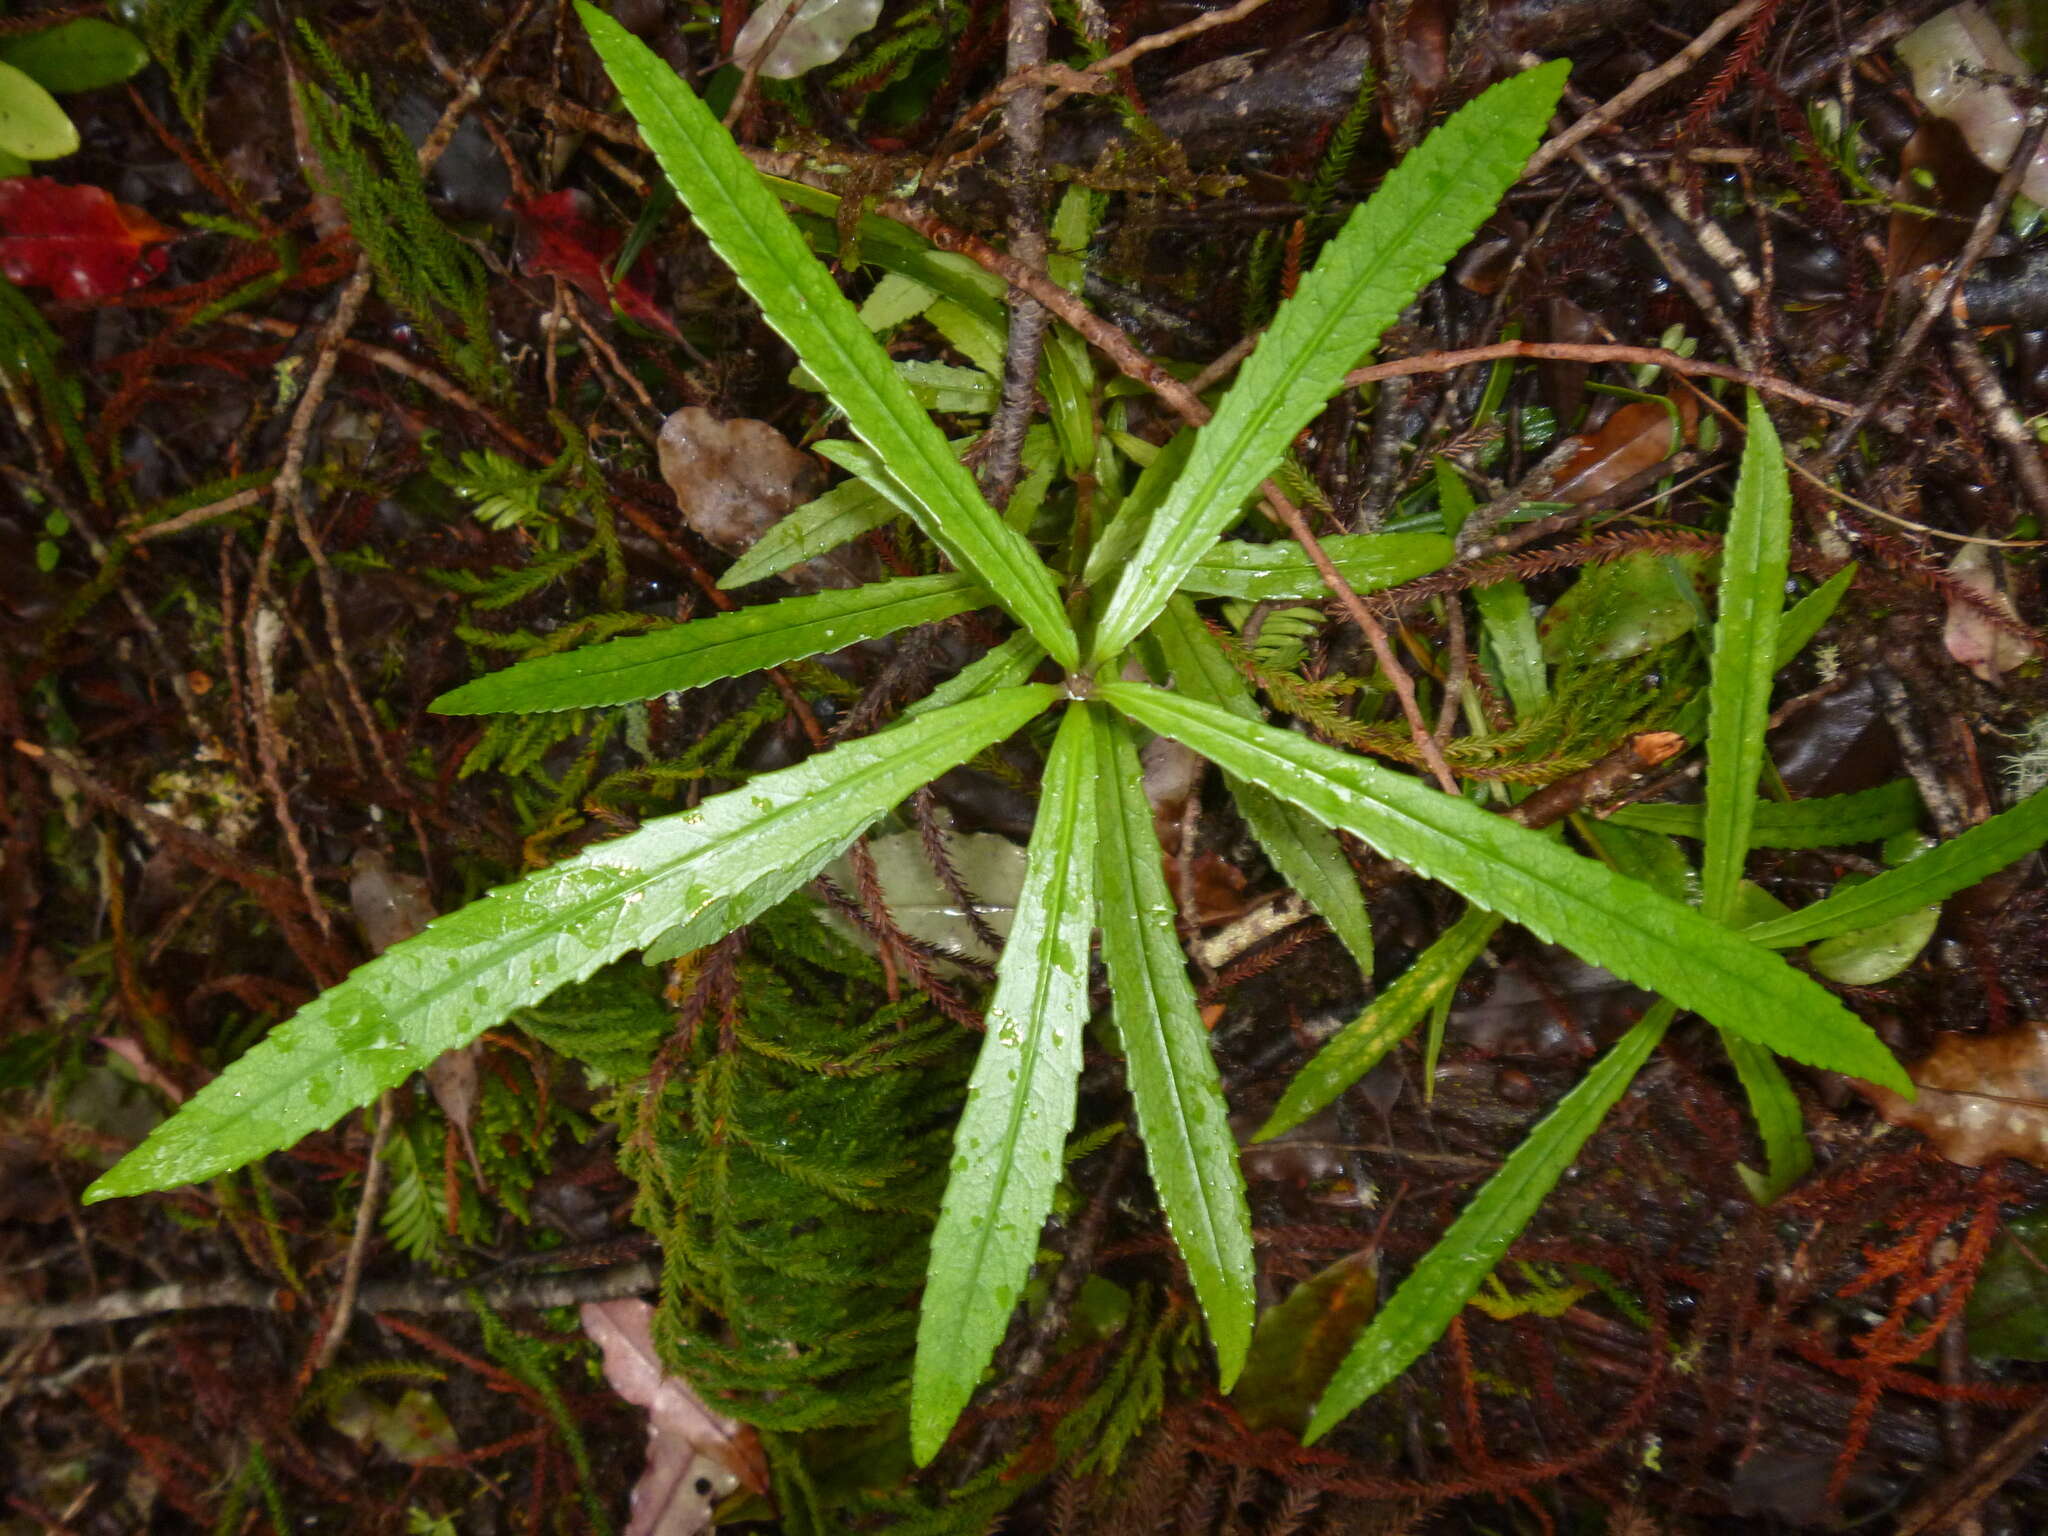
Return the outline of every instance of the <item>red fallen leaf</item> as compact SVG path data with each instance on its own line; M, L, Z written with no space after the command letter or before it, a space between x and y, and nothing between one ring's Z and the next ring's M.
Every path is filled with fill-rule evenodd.
M17 177L0 180L0 271L13 283L47 287L59 301L85 303L103 300L150 281L162 272L168 260L167 251L146 249L176 235L138 208L119 203L101 187L69 185L44 177Z
M564 190L512 205L533 241L522 263L528 273L561 277L601 304L615 305L622 313L675 339L681 339L677 328L651 295L652 268L651 253L643 254L621 283L609 282L611 266L625 239L620 232L597 223L590 215L590 198L578 191Z

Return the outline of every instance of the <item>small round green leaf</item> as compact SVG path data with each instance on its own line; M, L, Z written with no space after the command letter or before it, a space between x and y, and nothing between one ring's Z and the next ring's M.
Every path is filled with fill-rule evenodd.
M80 144L77 130L64 110L40 84L16 67L0 61L0 151L30 161L56 158L76 152Z
M131 31L100 18L87 17L0 42L0 60L25 73L47 91L61 93L88 91L119 83L132 77L149 63L148 51Z

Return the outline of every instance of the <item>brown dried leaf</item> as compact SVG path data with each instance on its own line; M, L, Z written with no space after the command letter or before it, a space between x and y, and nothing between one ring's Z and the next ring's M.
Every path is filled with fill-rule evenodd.
M1987 683L1997 683L2005 672L2032 658L2036 648L2014 630L1997 625L1978 605L1950 600L1942 638L1950 655ZM1999 586L1989 550L1984 545L1965 545L1949 566L1948 574L1953 581L1979 595L1985 604L2019 622L2012 600Z
M1919 1130L1946 1159L1968 1168L2010 1155L2048 1170L2048 1024L2035 1023L1997 1035L1942 1034L1930 1055L1910 1071L1920 1095L1911 1104L1887 1089L1858 1085L1887 1121Z
M674 412L663 424L658 443L661 469L688 527L722 552L736 557L756 543L775 522L821 493L824 477L817 461L764 421L745 418L722 420L702 408L690 407ZM841 550L804 563L784 573L794 584L812 589L823 586L848 587L870 578L848 562L849 552Z
M628 1402L649 1411L649 1441L646 1465L631 1495L631 1519L624 1536L690 1536L710 1528L713 1507L742 1486L765 1496L768 1492L768 1469L755 1431L710 1409L682 1380L664 1373L651 1337L652 1306L631 1298L581 1306L583 1329L602 1349L607 1382Z
M1599 498L1670 456L1677 445L1671 412L1662 402L1632 401L1622 405L1597 428L1579 435L1580 450L1561 472L1550 499L1575 505Z

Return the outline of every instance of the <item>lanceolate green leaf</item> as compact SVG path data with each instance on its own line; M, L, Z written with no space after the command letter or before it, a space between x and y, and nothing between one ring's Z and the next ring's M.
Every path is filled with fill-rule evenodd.
M1061 723L1045 773L1024 883L986 1017L986 1031L955 1138L955 1158L932 1242L928 1278L920 1313L910 1412L913 1456L922 1465L938 1453L998 1345L1028 1276L1061 1173L1064 1142L1073 1120L1088 1007L1087 984L1095 902L1097 733L1082 709L1070 706Z
M1799 910L1744 930L1746 939L1775 948L1793 946L1876 925L1944 900L2048 843L2048 790L2043 788L2011 808L1898 867Z
M1778 644L1789 548L1790 494L1783 454L1775 429L1757 394L1750 392L1747 416L1748 435L1723 549L1711 665L1700 910L1711 920L1725 925L1731 917L1750 844ZM1742 1082L1766 1152L1769 1177L1752 1182L1759 1199L1775 1199L1806 1173L1813 1160L1796 1094L1769 1052L1756 1042L1727 1035L1724 1041Z
M1782 449L1768 414L1753 391L1748 405L1748 436L1723 550L1711 668L1701 911L1717 923L1727 920L1742 875L1762 764L1789 547L1790 493Z
M1176 737L1225 768L1301 806L1327 825L1351 831L1382 851L1533 932L1781 1054L1909 1091L1904 1072L1869 1029L1818 984L1694 911L1534 833L1400 773L1288 732L1140 684L1097 684L1097 696L1163 734Z
M1144 629L1261 481L1272 473L1294 438L1390 324L1463 245L1519 176L1560 95L1570 64L1558 60L1502 82L1459 110L1396 167L1369 201L1357 209L1277 315L1198 441L1189 464L1152 521L1144 542L1120 581L1094 639L1092 660L1116 655Z
M1186 592L1251 600L1320 599L1328 595L1321 576L1304 552L1292 542L1261 544L1225 540L1211 547L1192 567L1180 585ZM1368 535L1339 535L1322 541L1325 552L1356 591L1368 592L1394 586L1440 569L1452 560L1455 545L1448 536L1429 533L1391 533Z
M1779 624L1776 660L1778 668L1788 665L1814 637L1831 616L1853 582L1857 567L1853 563L1845 565L1819 587L1807 594L1784 613Z
M965 700L1024 683L1045 659L1045 653L1028 632L1020 631L938 686L927 696L907 706L899 718L906 720Z
M1759 801L1751 821L1749 847L1795 849L1843 846L1878 841L1917 826L1922 802L1911 779L1902 778L1856 793L1789 802ZM1605 819L1610 823L1662 834L1698 838L1703 834L1704 808L1698 805L1643 804L1620 807Z
M1125 723L1104 709L1084 711L1096 736L1099 923L1115 1021L1126 1055L1128 1080L1156 1191L1210 1328L1225 1392L1237 1378L1249 1345L1255 1313L1250 1217L1227 1107L1187 972L1137 755Z
M1771 1203L1805 1176L1813 1164L1812 1148L1806 1136L1803 1109L1789 1080L1767 1048L1724 1031L1720 1039L1740 1079L1764 1149L1768 1173L1760 1175L1743 1163L1736 1166L1759 1204Z
M1292 1129L1332 1102L1402 1042L1429 1010L1451 995L1502 923L1500 916L1474 906L1414 960L1408 969L1369 1004L1361 1015L1333 1036L1293 1079L1255 1139L1264 1141Z
M811 254L776 198L693 91L656 55L612 18L579 0L578 8L593 43L655 156L707 238L865 441L875 449L920 502L919 526L962 568L995 594L1063 665L1074 665L1078 649L1050 574L1024 539L996 516L832 278Z
M848 480L798 508L774 524L718 579L720 589L733 590L778 574L799 563L827 553L896 517L900 509L880 492L860 480Z
M1317 1406L1304 1440L1311 1444L1386 1385L1435 1342L1479 1288L1660 1041L1675 1012L1668 1003L1659 1003L1592 1068L1515 1150L1383 1306L1353 1348Z
M1369 980L1374 970L1370 919L1353 870L1335 835L1299 808L1255 785L1226 773L1233 797L1251 832L1275 867L1327 922ZM1163 661L1181 694L1223 707L1249 720L1261 719L1258 706L1185 595L1175 595L1148 633L1159 644Z
M930 779L1011 734L1059 696L1043 685L1012 689L824 753L582 853L475 901L387 951L317 998L206 1087L87 1192L92 1200L165 1188L210 1177L318 1131L509 1015L663 934L676 930L683 949L709 943L786 896L879 816Z
M883 581L845 590L836 589L721 613L657 632L618 639L517 663L444 694L429 706L434 712L452 715L541 712L622 704L685 690L950 617L991 603L989 595L964 574L948 574Z

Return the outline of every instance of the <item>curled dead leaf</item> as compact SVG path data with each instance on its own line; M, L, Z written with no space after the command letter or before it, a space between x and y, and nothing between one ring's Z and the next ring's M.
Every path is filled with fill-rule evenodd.
M649 1410L649 1441L646 1465L631 1495L631 1519L624 1536L689 1536L710 1528L712 1509L725 1497L742 1487L766 1496L770 1484L765 1455L752 1428L711 1410L683 1380L664 1372L651 1336L652 1305L630 1298L581 1306L583 1329L602 1350L607 1381L627 1402Z

